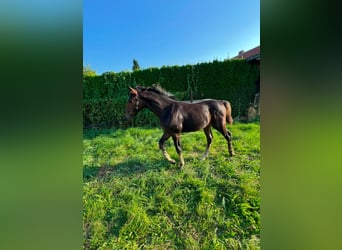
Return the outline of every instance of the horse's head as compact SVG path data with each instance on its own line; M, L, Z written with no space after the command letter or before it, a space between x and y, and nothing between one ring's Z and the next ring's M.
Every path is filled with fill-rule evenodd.
M133 89L135 88L128 87L129 93L128 92L129 97L128 102L126 108L126 118L129 120L137 114L143 107L143 103L139 101L139 88Z

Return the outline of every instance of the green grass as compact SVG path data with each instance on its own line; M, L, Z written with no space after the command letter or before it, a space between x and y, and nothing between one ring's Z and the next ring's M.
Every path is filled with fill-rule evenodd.
M228 127L233 134L233 145L237 156L229 158L226 141L217 131L213 130L214 138L208 159L204 161L199 160L205 150L206 140L203 132L183 134L181 138L185 165L184 169L179 169L177 165L172 165L164 159L158 147L158 141L162 134L160 128L132 128L125 130L89 130L84 132L83 151L84 176L83 199L83 228L85 249L260 249L260 124L237 124ZM179 161L171 139L166 144L170 156Z

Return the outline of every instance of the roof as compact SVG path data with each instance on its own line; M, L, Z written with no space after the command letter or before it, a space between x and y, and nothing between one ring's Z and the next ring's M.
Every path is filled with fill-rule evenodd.
M260 60L260 45L256 47L247 51L240 51L238 55L232 58L233 59L246 59L246 61L249 61L254 59L259 60Z

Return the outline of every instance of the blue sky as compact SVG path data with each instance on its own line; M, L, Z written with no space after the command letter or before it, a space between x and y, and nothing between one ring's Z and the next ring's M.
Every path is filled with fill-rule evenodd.
M260 1L256 0L141 0L135 1L123 0L83 0L83 65L89 66L99 74L110 71L118 72L132 69L134 57L142 69L164 66L194 64L216 60L222 60L233 57L241 50L248 50L260 45Z

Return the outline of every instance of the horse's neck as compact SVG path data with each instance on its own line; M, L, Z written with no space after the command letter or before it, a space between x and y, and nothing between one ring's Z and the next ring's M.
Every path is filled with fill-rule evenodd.
M159 117L162 115L164 109L171 104L172 101L169 98L163 97L153 93L150 93L142 95L146 108L148 108L149 109Z

